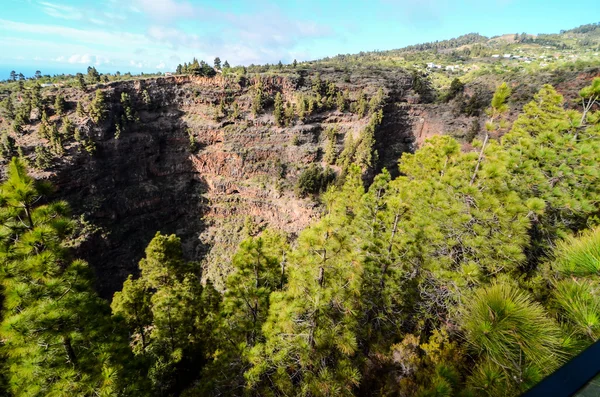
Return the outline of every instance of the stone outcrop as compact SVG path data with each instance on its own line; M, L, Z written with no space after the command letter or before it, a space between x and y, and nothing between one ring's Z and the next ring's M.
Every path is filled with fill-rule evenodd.
M279 91L286 101L295 102L298 93L310 92L310 75L301 73L299 77L268 76L239 79L176 77L117 82L99 86L107 98L108 118L97 124L74 113L75 105L80 101L87 110L94 95L92 88L85 93L75 88L61 89L69 108L67 113L84 135L92 137L97 149L95 155L88 155L75 141L66 145L66 152L51 169L38 172L39 176L49 178L57 187L56 197L69 201L76 216L84 214L87 220L101 229L82 245L79 253L96 268L99 292L108 298L129 274L134 273L145 247L156 232L175 233L183 239L186 258L204 262L207 274L219 284L229 271L227 264L240 240L252 229L272 227L285 231L292 237L320 215L320 206L311 198L299 198L294 191L297 178L311 163L322 163L327 138L324 132L331 126L339 131L338 152L342 150L344 136L351 133L357 138L370 118L336 110L316 111L304 121L285 127L275 126L271 107L256 117L251 115L253 87L260 78L262 88L270 97ZM377 149L384 165L393 166L402 152L410 150L413 140L407 127L405 110L396 104L411 83L402 74L342 77L338 72L324 70L320 77L325 81L333 81L340 89L349 91L352 98L362 89L370 98L382 86L388 95L383 123L377 131ZM114 127L122 112L120 97L123 92L128 93L139 120L128 124L117 140ZM27 153L32 153L35 145L48 144L42 139L35 140L36 123L27 134L32 141L25 145ZM226 102L228 116L214 117L221 99ZM240 116L234 120L231 116L233 102L240 108ZM144 90L148 93L152 103L143 103ZM190 150L190 135L196 141L196 150ZM51 104L53 92L49 90L46 94ZM51 116L51 121L59 124L59 117Z
M324 163L323 156L327 142L325 131L332 126L338 129L337 151L341 153L344 138L350 134L357 138L370 119L334 109L316 111L304 121L297 120L287 127L275 126L272 104L267 104L264 112L256 117L251 114L254 88L260 81L261 90L272 97L279 91L286 102L296 102L299 94L308 93L314 74L299 69L294 75L274 76L196 78L183 76L122 81L98 86L106 95L109 110L107 119L97 124L74 113L76 103L81 102L87 110L94 95L93 88L85 92L75 88L60 88L61 93L67 101L67 115L81 131L95 142L97 149L93 156L82 150L82 145L71 140L66 146L65 155L55 159L51 169L37 172L37 176L48 178L57 186L56 197L69 201L76 216L82 215L100 229L80 247L79 255L88 260L96 270L99 290L103 296L110 297L128 275L135 272L145 247L156 232L175 233L183 239L186 258L203 262L206 276L212 277L218 287L229 270L228 263L239 241L247 234L268 226L287 232L292 238L319 215L321 208L312 198L299 198L294 191L298 176L312 163ZM397 176L397 162L401 154L412 150L433 135L451 134L460 138L472 130L482 131L485 116L469 117L456 112L452 104L422 104L412 89L410 75L398 70L358 69L350 72L332 69L320 69L320 80L334 83L338 89L349 92L354 101L362 91L370 98L382 87L386 97L383 107L383 120L375 134L375 145L379 158L377 169L365 173L366 181L384 166ZM120 98L123 91L129 95L138 120L125 126L124 130L116 140L115 127L123 111ZM36 120L17 141L31 160L36 146L49 144L35 134L40 122ZM43 91L48 104L52 104L57 88ZM221 101L226 103L226 115L216 115ZM232 118L234 102L239 109L239 118ZM60 117L51 115L49 121L60 124ZM190 147L190 136L196 143L193 151ZM145 90L151 102L144 101Z

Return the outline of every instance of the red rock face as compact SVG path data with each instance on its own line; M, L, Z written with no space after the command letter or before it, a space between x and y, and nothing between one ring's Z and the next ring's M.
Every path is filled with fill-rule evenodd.
M325 129L335 126L338 130L337 150L341 153L344 135L358 136L370 118L335 110L317 111L303 122L297 121L287 128L275 126L271 105L255 118L251 113L252 89L258 78L233 80L218 76L214 78L174 77L111 83L100 87L106 95L109 112L106 120L96 125L89 118L77 116L74 111L78 100L88 109L94 93L67 88L60 91L68 103L67 115L81 131L96 142L97 152L91 157L74 141L66 145L66 154L49 170L37 172L37 176L51 179L57 187L56 197L69 201L76 215L82 214L102 229L80 247L80 254L96 268L99 292L109 298L128 275L135 272L145 247L157 231L181 236L187 258L204 262L205 276L212 277L218 286L229 270L227 265L239 242L246 234L244 225L252 222L258 230L267 226L285 231L292 237L320 216L320 208L312 198L300 198L294 192L297 177L312 163L321 163L327 140ZM410 132L405 123L404 111L391 102L400 99L407 82L389 77L354 78L349 82L341 81L340 75L323 73L322 78L332 81L355 97L362 88L370 97L382 86L389 92L390 100L383 125L377 130L380 158L394 166L400 154L410 148L412 138L402 135ZM286 101L296 102L298 93L311 91L308 75L305 82L271 75L261 79L262 90L272 95L279 91ZM131 125L115 140L115 123L121 112L120 98L122 92L128 93L139 120ZM35 133L39 123L34 123L22 144L32 157L35 145L49 144ZM227 100L229 116L234 102L239 106L240 118L222 117L218 120L213 116L222 98ZM144 89L153 101L149 106L142 101ZM190 152L190 134L197 143L197 150ZM44 92L50 98L54 92ZM58 124L59 117L51 116Z
M251 114L253 87L260 77L232 79L223 77L199 78L177 76L173 77L109 83L100 87L106 94L109 113L108 119L96 126L89 118L76 116L74 109L79 100L87 110L94 93L71 88L60 89L67 102L67 115L85 135L93 137L98 149L93 157L72 141L66 145L66 153L52 169L36 173L40 177L50 178L57 187L57 197L69 201L76 215L83 214L102 229L84 244L78 254L88 260L96 269L99 292L109 298L128 275L135 272L145 247L157 231L178 234L182 239L186 258L204 262L205 276L213 278L218 287L229 270L228 263L239 242L247 234L244 225L254 224L256 229L271 227L288 232L292 238L320 215L320 208L311 198L300 198L293 192L298 176L312 163L323 163L323 154L327 143L326 130L333 126L338 130L337 151L341 152L345 135L358 137L370 118L335 110L317 111L303 122L298 121L284 128L275 125L272 106L256 117ZM334 82L339 89L349 91L353 100L361 89L370 97L383 87L387 98L383 108L384 117L375 134L375 146L379 159L376 169L364 171L366 183L384 166L397 176L397 161L403 153L413 150L431 136L450 133L460 139L475 124L481 131L486 117L468 117L457 112L453 104L422 104L411 89L411 78L399 70L354 72L350 74L324 69L320 79ZM279 91L287 102L296 102L298 93L310 92L310 76L304 71L298 77L260 76L262 90L272 95ZM120 97L122 92L128 93L140 120L128 126L119 139L115 139L115 122L121 112ZM49 145L35 134L40 122L35 121L17 141L31 158L36 145ZM578 84L566 82L561 87L569 92L579 90L591 76L585 75ZM229 116L216 119L214 113L222 99L226 101ZM233 102L238 104L240 116L235 121L231 117ZM50 104L57 90L43 91ZM144 103L142 94L146 89L152 101L150 105ZM190 134L197 143L197 150L190 152ZM51 121L59 123L59 118L50 114ZM467 85L467 95L473 90Z

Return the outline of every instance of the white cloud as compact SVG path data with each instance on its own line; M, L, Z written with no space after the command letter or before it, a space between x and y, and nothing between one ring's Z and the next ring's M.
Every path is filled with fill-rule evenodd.
M124 15L120 14L107 12L103 12L103 16L109 19L113 20L117 20L122 21L126 20L126 18Z
M111 64L111 60L109 58L102 56L97 55L95 58L95 64L96 66L100 66L104 65Z
M133 10L138 10L148 15L156 20L163 21L171 21L180 18L192 18L196 15L197 9L190 3L186 1L168 0L134 0L134 5L130 8Z
M105 45L108 43L114 43L121 46L128 45L144 46L153 44L143 35L123 32L109 32L105 30L88 30L78 29L54 25L30 24L0 19L0 30L7 30L13 32L33 33L44 36L49 35L53 35L65 38L72 42L81 42L99 45Z
M83 13L76 9L72 7L43 1L38 2L42 7L42 11L48 15L57 18L65 19L70 20L79 20L83 18Z
M15 39L22 42L29 40L33 45L26 51L55 61L74 64L111 65L119 67L174 69L178 63L191 60L193 56L211 63L216 55L234 65L245 64L275 63L280 60L287 62L295 58L302 59L310 58L309 54L313 40L332 35L332 30L327 26L305 20L298 20L281 12L277 7L261 8L256 13L240 15L221 11L213 8L195 6L188 0L104 0L100 9L100 3L90 2L80 8L76 8L56 3L65 0L33 0L42 10L59 18L79 18L80 28L67 27L59 23L26 23L0 19L0 35L6 43L8 53L15 49L19 52ZM204 24L221 30L198 29L198 34L183 28L178 22L188 19L200 26ZM146 26L146 33L133 33L129 26ZM0 59L8 57L0 53Z
M88 65L92 63L92 56L88 54L82 54L84 55L76 54L69 57L68 62L72 64L88 64Z
M89 21L97 25L103 26L106 25L106 22L102 20L94 18L90 18Z

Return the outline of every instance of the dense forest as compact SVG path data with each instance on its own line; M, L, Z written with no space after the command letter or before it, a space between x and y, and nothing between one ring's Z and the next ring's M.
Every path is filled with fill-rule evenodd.
M359 155L349 155L342 175L306 177L306 191L318 195L325 212L295 239L278 230L250 228L229 265L233 270L219 290L196 262L185 261L179 237L157 232L139 263L139 276L130 276L109 303L95 295L92 270L74 254L83 234L65 202L48 200L53 186L30 176L22 158L13 158L0 191L0 246L2 307L0 357L2 394L18 396L291 396L515 396L528 389L600 337L600 167L600 113L596 105L600 97L600 77L580 91L581 111L565 109L563 97L550 85L545 85L512 123L508 118L511 87L500 84L487 109L486 134L466 150L451 136L432 137L413 153L402 154L396 171L383 170L367 185L362 173L369 164Z

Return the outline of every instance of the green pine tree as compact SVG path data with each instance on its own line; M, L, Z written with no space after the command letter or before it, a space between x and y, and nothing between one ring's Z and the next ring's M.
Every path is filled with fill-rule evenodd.
M10 165L8 179L0 188L1 216L6 229L1 240L4 269L1 277L4 299L0 334L4 342L0 350L6 361L10 392L16 396L43 395L113 395L138 391L143 383L131 366L132 357L128 353L126 337L119 326L111 320L105 303L93 293L90 271L84 261L72 260L66 248L74 225L69 218L67 204L61 201L42 205L40 199L50 191L48 184L36 181L29 177L23 163L15 158Z
M89 110L89 115L92 120L96 123L102 122L105 118L107 114L106 102L104 94L100 89L96 89L95 96L90 105Z
M283 100L281 95L282 94L278 92L275 96L274 103L274 109L273 113L275 121L275 124L280 127L284 125L285 120L284 119L284 107Z

